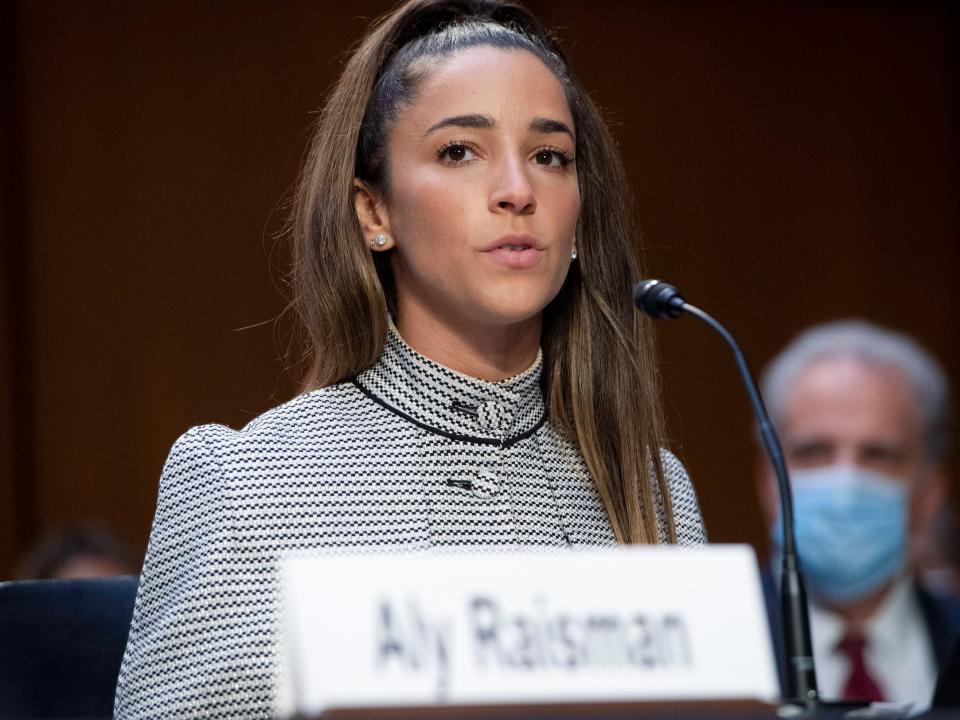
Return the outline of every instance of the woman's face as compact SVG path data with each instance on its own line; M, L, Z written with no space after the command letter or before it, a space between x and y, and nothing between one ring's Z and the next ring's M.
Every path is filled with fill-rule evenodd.
M558 293L570 265L580 201L575 162L574 122L562 86L553 74L533 53L477 46L431 66L416 92L415 101L400 112L388 141L389 194L378 206L390 243L400 319L429 319L494 327L539 320L541 311Z

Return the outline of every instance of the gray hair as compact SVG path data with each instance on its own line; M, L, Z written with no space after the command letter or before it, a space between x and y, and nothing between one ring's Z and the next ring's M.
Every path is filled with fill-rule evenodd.
M852 358L869 364L893 367L905 375L912 388L923 423L925 450L930 461L935 462L944 459L950 450L952 415L949 382L940 364L911 338L862 320L845 320L814 326L796 337L766 368L761 379L761 389L774 423L783 416L785 400L793 383L801 372L823 359Z

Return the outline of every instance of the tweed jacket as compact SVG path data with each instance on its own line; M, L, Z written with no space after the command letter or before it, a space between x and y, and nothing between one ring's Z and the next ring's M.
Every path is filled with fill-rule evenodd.
M453 372L416 353L392 330L380 361L354 379L302 395L262 415L238 432L216 424L192 428L175 443L163 470L156 512L116 694L115 717L267 717L272 711L279 664L276 651L279 628L278 564L284 551L420 549L449 547L518 548L532 546L614 545L613 533L579 451L556 432L546 418L540 383L541 359L523 374L492 384ZM664 452L679 544L691 545L706 542L697 499L681 463Z

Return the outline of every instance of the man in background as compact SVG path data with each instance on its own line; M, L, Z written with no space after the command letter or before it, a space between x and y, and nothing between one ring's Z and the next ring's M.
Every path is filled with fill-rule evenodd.
M944 464L949 448L950 410L948 381L936 361L911 339L864 322L848 321L817 326L800 335L771 363L763 377L763 394L781 438L793 488L798 550L810 600L811 627L820 693L825 700L880 700L928 706L939 672L960 632L960 598L930 594L914 581L910 561L910 536L922 536L946 503L947 477ZM773 574L778 573L782 540L776 479L765 460L758 471L758 491L774 547ZM775 643L780 642L777 582L769 575L766 581Z
M18 563L15 579L82 579L139 574L139 563L133 551L126 544L100 525L87 522L57 528L47 533L32 547L25 554Z

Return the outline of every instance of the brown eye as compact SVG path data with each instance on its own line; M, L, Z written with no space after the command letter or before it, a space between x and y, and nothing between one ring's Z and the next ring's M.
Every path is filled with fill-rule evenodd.
M537 153L536 158L536 163L543 165L548 165L554 162L555 153L551 151L544 150Z
M550 148L545 148L536 152L534 159L535 163L542 166L557 168L562 168L568 166L572 159L568 154L558 149Z
M476 159L476 153L465 143L459 142L455 142L444 146L438 152L438 157L444 161L454 165L467 162Z

